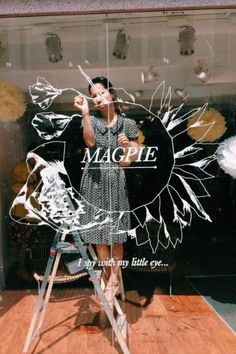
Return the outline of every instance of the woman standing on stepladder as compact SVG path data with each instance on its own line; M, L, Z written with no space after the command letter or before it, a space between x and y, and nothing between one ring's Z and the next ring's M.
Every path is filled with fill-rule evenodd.
M98 112L94 115L90 115L89 110L88 101L84 96L80 95L74 98L74 105L81 111L83 120L83 137L86 145L89 150L89 156L96 154L96 161L88 161L85 165L81 182L80 193L91 205L99 208L105 211L120 212L125 211L129 211L128 195L124 170L119 166L119 155L132 147L138 151L138 131L135 121L121 116L116 102L116 93L111 83L104 77L96 77L92 82L88 89L94 105ZM111 267L105 265L104 270L107 280L107 284L105 290L105 295L110 305L113 299L119 292L119 279L118 274L119 268L119 264L123 257L123 244L127 239L127 232L130 228L130 224L129 213L124 213L123 217L120 217L118 224L101 225L101 227L92 230L80 232L84 242L91 244L95 244L98 255L100 261L108 261L113 258L114 261ZM91 212L86 212L82 217L82 222L86 223L92 222L96 215L94 215L94 208L91 208ZM101 158L109 152L109 163ZM135 160L136 157L134 153L129 160ZM121 146L123 149L116 149Z

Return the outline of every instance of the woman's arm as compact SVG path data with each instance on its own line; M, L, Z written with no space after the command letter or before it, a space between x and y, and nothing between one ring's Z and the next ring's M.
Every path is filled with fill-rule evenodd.
M91 119L90 119L88 103L85 97L81 96L76 96L74 99L74 106L78 108L81 111L83 120L83 138L87 147L91 147L95 146L96 140L95 133L91 123Z
M83 138L85 142L86 146L90 148L95 146L96 141L95 138L95 133L93 128L91 122L89 114L83 114L82 112L83 120Z

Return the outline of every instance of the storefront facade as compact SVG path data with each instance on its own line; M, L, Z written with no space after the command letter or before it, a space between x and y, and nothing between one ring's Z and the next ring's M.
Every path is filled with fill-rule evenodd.
M114 207L119 197L115 198L112 189L112 175L108 179L108 192L107 207L95 205L92 199L87 200L94 208L94 214L105 210L105 218L87 220L81 225L74 214L72 223L65 226L74 231L83 232L83 227L93 223L92 230L99 230L112 219L110 228L118 234L127 231L128 238L125 248L123 269L137 270L145 272L170 271L179 260L182 267L192 264L202 267L226 266L224 272L229 272L235 256L235 218L236 198L234 174L235 147L227 146L235 136L236 128L235 103L236 64L236 1L167 1L102 1L92 2L25 1L22 5L19 1L1 2L0 47L0 157L0 212L0 288L5 289L9 274L14 267L26 237L19 234L17 240L12 238L10 224L15 219L20 223L50 227L50 236L59 229L58 218L41 204L40 211L36 212L33 206L26 203L27 198L25 189L29 180L14 182L22 184L14 196L18 198L17 204L24 204L29 216L14 215L11 208L13 204L12 169L15 164L25 158L28 152L36 151L36 155L48 161L62 162L71 186L77 192L74 203L80 204L80 186L85 164L89 160L93 169L98 165L116 163L122 168L126 179L129 210L119 206L125 197ZM93 78L103 76L112 82L117 94L115 99L121 111L121 117L127 117L136 122L137 135L130 133L130 141L137 140L139 153L135 160L131 161L136 152L126 146L115 145L108 139L107 150L88 151L82 135L81 111L74 106L74 96L79 95L86 97L89 102L91 113L96 113L88 92L88 86ZM128 134L129 129L125 126L118 127L118 132ZM126 211L130 218L125 227L122 223ZM47 153L40 155L38 148L44 144ZM34 243L26 243L27 252L36 247ZM227 156L232 153L228 161L223 162L225 146ZM98 182L92 193L99 193L100 186ZM117 185L115 194L119 195L122 187ZM31 259L30 267L36 266ZM123 177L118 180L123 185Z

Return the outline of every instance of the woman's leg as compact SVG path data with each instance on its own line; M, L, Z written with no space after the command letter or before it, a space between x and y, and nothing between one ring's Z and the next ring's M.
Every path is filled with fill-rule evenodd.
M113 244L110 250L110 253L111 257L114 261L113 265L111 268L111 274L108 280L105 290L105 295L109 304L112 309L113 305L113 300L115 296L119 293L120 287L119 271L120 265L120 261L122 260L123 256L123 244L121 244L115 243L117 244Z
M104 244L96 244L96 249L98 256L99 260L102 261L109 261L110 257L110 247L108 245ZM107 280L110 276L111 272L111 267L109 266L104 266L104 271L107 278Z
M111 247L107 245L101 244L96 244L96 248L99 260L104 261L109 261L109 259L114 259L113 265L111 266L104 266L104 270L108 281L107 282L105 290L105 295L109 304L110 304L110 307L113 307L113 300L116 295L119 291L120 287L119 282L119 273L120 261L122 260L123 256L123 244L116 243L111 246Z
M112 268L112 273L114 277L119 278L119 274L120 262L122 261L123 257L123 244L121 243L116 243L112 245L111 250L111 258L114 258L115 263Z
M123 244L121 243L114 243L111 247L107 245L103 244L96 244L96 248L99 260L104 261L110 261L108 260L114 258L114 263L112 267L108 266L104 266L105 273L108 279L110 276L112 272L113 276L118 278L118 274L120 265L120 261L122 260L123 256Z

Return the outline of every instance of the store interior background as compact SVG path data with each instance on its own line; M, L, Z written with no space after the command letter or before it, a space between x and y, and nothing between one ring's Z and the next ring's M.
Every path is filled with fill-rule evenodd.
M176 89L185 90L188 94L183 107L183 112L188 112L193 108L208 103L209 107L216 109L225 117L227 131L217 143L236 134L235 98L236 68L236 10L197 10L195 11L184 11L177 15L170 15L162 12L148 13L70 16L7 18L1 20L0 31L0 40L5 48L0 58L0 80L8 80L25 92L27 99L27 109L23 117L15 122L0 122L1 187L2 225L3 233L1 258L7 285L8 278L17 256L8 245L8 212L10 204L10 174L12 166L25 155L28 146L33 142L42 143L31 124L31 120L40 109L31 103L28 87L36 82L37 76L45 77L54 87L61 88L71 87L87 94L87 83L78 69L79 64L90 78L100 75L108 76L115 87L121 87L131 94L141 90L141 96L136 99L136 103L148 108L153 94L157 86L165 79L166 88L171 87L172 91L171 106L176 107L184 102L176 93ZM236 253L236 198L235 181L221 170L215 161L210 167L210 171L215 175L214 179L204 182L211 197L203 199L202 203L212 219L212 224L204 221L194 215L191 226L185 228L183 242L172 252L176 264L175 271L183 275L194 274L228 274L234 272ZM68 128L62 137L67 143L66 159L65 163L74 186L78 189L80 176L79 149L83 144L81 140L80 119L71 122ZM184 26L192 26L195 30L194 53L190 55L180 55L179 31ZM62 44L62 60L56 63L49 62L44 40L51 33L57 34ZM50 107L50 111L72 115L75 111L73 105L74 92L68 92L58 97ZM121 29L125 29L130 38L126 59L121 60L112 55L117 33ZM208 83L203 83L196 77L194 69L198 66L199 60L205 62L212 77ZM134 105L130 108L126 104L125 112L128 117L141 121L147 117L143 110ZM154 67L158 74L154 81L143 83L141 79L141 73L147 71L150 66ZM156 115L159 110L161 94L160 90L153 102L152 110ZM127 246L127 254L132 255L136 246L132 241ZM145 257L149 252L144 246L139 255ZM142 190L136 188L136 192L142 194ZM10 280L10 284L14 286L14 281Z

